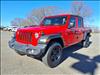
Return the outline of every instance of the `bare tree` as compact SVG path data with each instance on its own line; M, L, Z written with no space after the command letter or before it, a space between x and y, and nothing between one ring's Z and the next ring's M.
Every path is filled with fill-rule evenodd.
M84 4L83 1L76 1L72 2L71 10L72 14L78 15L83 17L86 18L92 15L92 10L89 6Z
M89 27L91 26L85 23L88 23L90 20L90 16L92 16L92 9L82 1L73 1L72 4L71 9L71 13L77 15L82 16L84 18L85 26Z
M32 20L36 21L34 23L38 25L45 16L49 16L54 14L57 13L58 9L57 7L53 6L50 6L46 7L42 7L37 9L33 9L29 15L28 16L32 22Z
M53 6L50 6L46 7L42 7L37 9L33 9L28 15L25 19L17 18L15 18L12 22L11 20L11 25L16 26L24 26L35 25L39 25L42 19L46 16L54 15L55 14L60 13L57 7Z
M26 26L34 24L28 19L15 18L15 19L11 21L11 25L14 26Z
M11 22L11 26L17 26L16 22L14 20L12 21Z
M11 25L14 26L21 26L21 22L24 20L20 18L15 18L15 19L11 21Z

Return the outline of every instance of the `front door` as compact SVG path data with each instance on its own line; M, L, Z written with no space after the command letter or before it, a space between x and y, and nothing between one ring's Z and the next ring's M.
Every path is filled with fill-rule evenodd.
M66 35L68 36L65 36L69 38L66 40L68 41L68 45L73 45L74 44L76 40L75 38L76 34L75 36L76 24L76 18L73 16L71 16L70 21L68 27L67 31L66 29Z

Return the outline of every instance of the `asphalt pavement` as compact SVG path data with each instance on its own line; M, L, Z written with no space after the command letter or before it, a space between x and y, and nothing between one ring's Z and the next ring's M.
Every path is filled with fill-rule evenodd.
M100 33L93 33L91 39L91 43L89 47L87 48L83 48L79 46L79 44L74 45L70 47L64 49L63 54L62 62L58 66L54 68L50 68L48 67L40 61L36 59L29 57L25 56L21 56L17 54L14 50L9 48L8 43L9 39L10 40L13 33L8 31L1 31L1 75L31 75L29 74L34 75L41 75L39 74L46 75L100 75Z

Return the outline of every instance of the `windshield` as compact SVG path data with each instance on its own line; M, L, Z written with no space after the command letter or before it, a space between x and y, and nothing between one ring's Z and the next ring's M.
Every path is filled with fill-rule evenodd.
M66 22L66 17L68 16L61 16L59 17L55 17L45 18L43 22L43 25L47 26L50 25L64 25Z

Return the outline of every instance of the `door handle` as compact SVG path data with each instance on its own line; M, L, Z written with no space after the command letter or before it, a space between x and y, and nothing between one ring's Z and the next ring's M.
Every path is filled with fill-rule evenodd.
M75 31L76 34L80 34L80 32L79 31Z
M75 33L78 33L78 31L75 31Z
M79 34L79 31L77 30L70 30L74 33L77 34Z
M71 30L72 32L76 32L76 30L72 29Z

